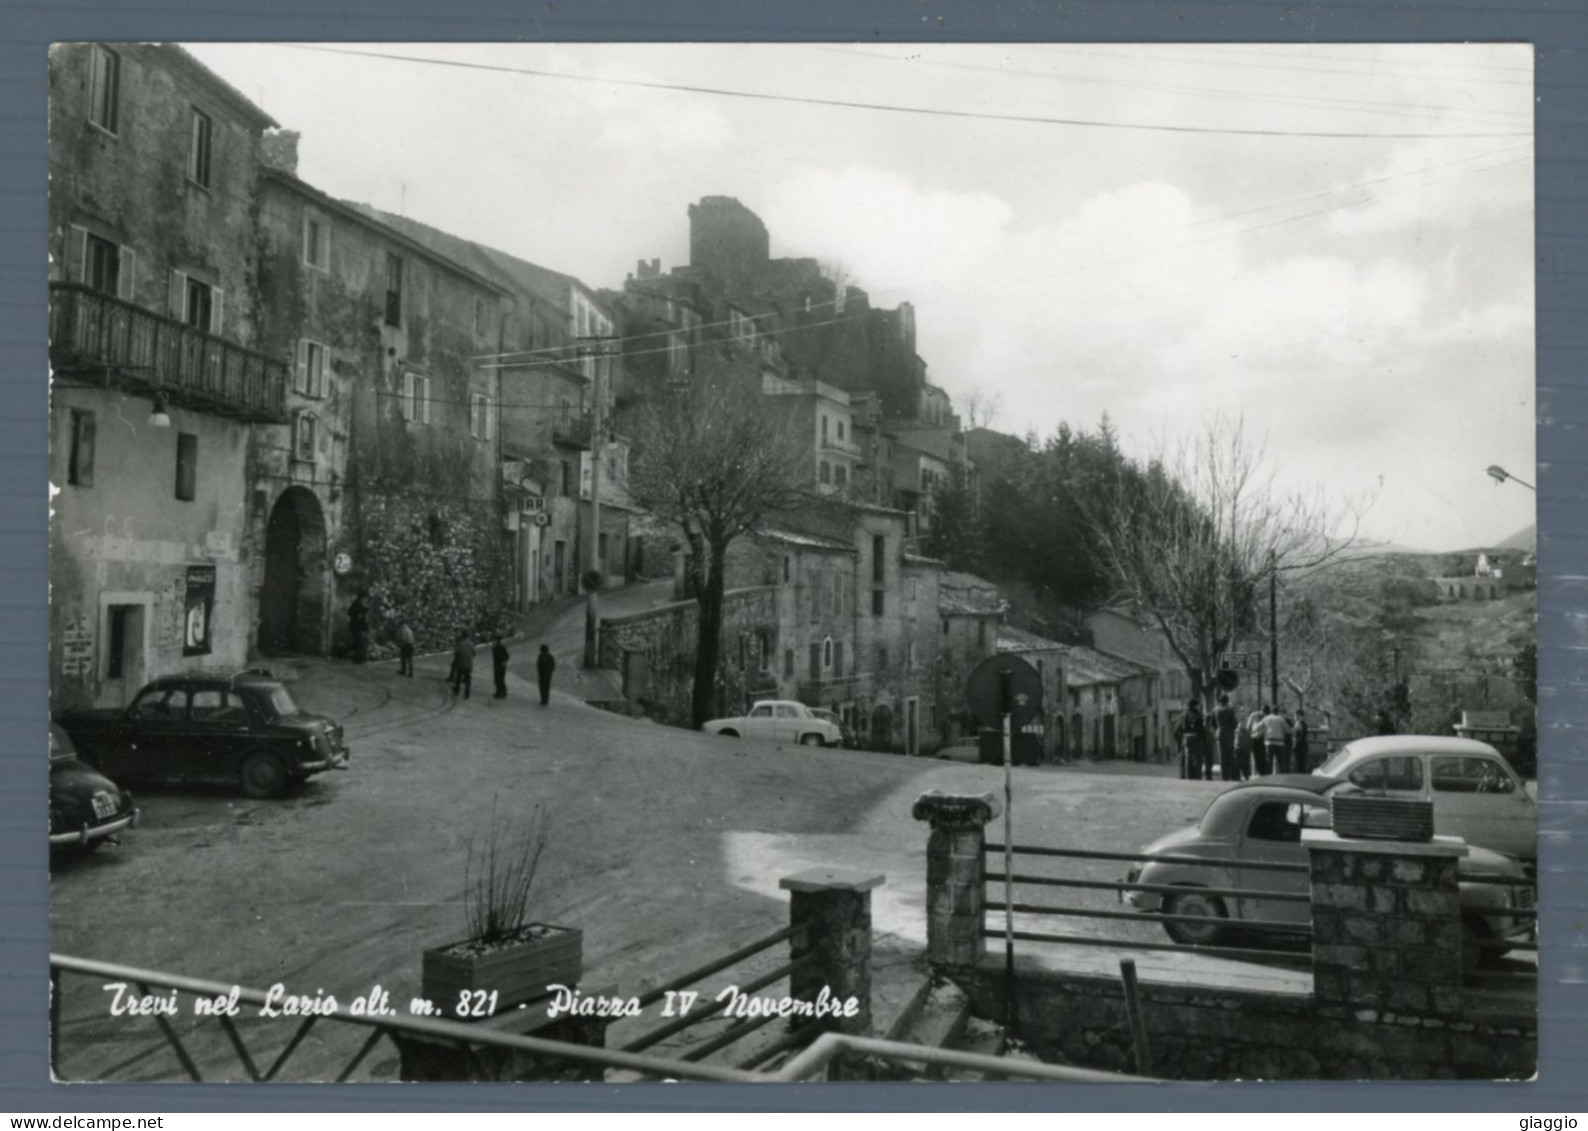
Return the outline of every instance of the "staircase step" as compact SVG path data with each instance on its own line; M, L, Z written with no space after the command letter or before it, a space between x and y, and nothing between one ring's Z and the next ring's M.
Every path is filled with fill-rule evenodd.
M986 1056L1003 1056L1007 1043L1005 1031L1001 1026L991 1022L972 1018L965 1029L950 1047L956 1050ZM973 1081L1002 1079L1000 1075L965 1069L949 1069L943 1078L953 1081Z
M913 1023L903 1037L906 1042L934 1048L949 1048L961 1036L970 1020L971 1002L968 995L950 982L932 988ZM942 1079L942 1068L928 1065L926 1073L928 1079Z

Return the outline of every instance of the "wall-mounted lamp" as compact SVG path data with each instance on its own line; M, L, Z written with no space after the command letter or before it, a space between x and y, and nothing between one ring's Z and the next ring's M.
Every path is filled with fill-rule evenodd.
M171 420L168 414L162 397L156 393L153 399L151 412L148 421L150 426L160 428L168 428L171 424Z

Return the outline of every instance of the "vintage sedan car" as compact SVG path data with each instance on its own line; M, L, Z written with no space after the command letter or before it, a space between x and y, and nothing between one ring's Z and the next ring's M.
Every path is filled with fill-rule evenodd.
M1320 775L1345 779L1367 791L1434 803L1435 834L1454 836L1532 862L1537 858L1537 805L1511 767L1495 748L1479 741L1445 736L1397 735L1358 739L1345 745L1315 771Z
M1356 789L1345 781L1313 775L1274 775L1234 786L1212 800L1198 825L1168 835L1143 848L1142 855L1178 858L1145 862L1130 869L1125 882L1186 889L1172 894L1149 891L1121 892L1121 899L1142 911L1206 918L1206 923L1165 921L1164 928L1174 942L1190 945L1218 945L1245 921L1262 921L1264 931L1306 930L1311 918L1309 903L1262 898L1261 892L1307 894L1309 881L1306 873L1263 869L1254 864L1308 864L1302 829L1330 827L1329 794L1337 789ZM1458 864L1465 965L1470 970L1484 954L1503 954L1503 947L1479 947L1480 940L1520 942L1532 937L1533 918L1506 914L1513 909L1532 909L1536 894L1525 869L1515 857L1471 844ZM1198 889L1224 889L1255 893L1232 898ZM1510 883L1466 882L1479 877L1504 879Z
M140 816L130 793L79 760L69 735L56 725L51 725L49 735L50 752L49 841L52 850L92 851L108 841L114 843L119 833L136 826Z
M831 710L820 708L810 708L811 715L830 722L839 728L840 736L839 744L846 748L854 748L858 745L856 735L843 722L840 716Z
M765 700L755 703L748 715L707 721L702 728L705 733L730 737L758 738L814 746L839 746L843 736L838 725L813 713L812 709L796 701Z
M160 678L144 687L125 710L80 712L63 716L59 722L72 737L82 757L103 772L123 780L142 780L166 783L207 782L239 786L251 798L279 797L313 774L347 767L350 754L340 725L333 720L301 711L284 685L265 670L255 669L234 674L186 673Z

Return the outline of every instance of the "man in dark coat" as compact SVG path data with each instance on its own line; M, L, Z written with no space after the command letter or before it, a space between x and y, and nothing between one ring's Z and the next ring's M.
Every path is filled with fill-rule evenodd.
M1221 693L1218 698L1218 704L1214 714L1219 755L1220 775L1222 781L1233 781L1243 776L1237 764L1235 743L1238 719L1235 709L1231 706L1228 694Z
M1211 777L1211 763L1206 722L1199 701L1191 700L1175 731L1182 753L1182 777L1197 780Z
M454 697L458 696L460 688L464 699L470 698L475 647L474 643L466 632L458 632L454 651L452 692Z
M541 644L536 664L541 705L546 706L549 702L552 678L556 666L556 662L547 645Z
M500 634L494 634L493 639L492 654L494 682L495 686L494 697L499 699L507 697L506 680L507 668L510 655L508 650L503 642Z
M1294 769L1298 774L1311 772L1309 741L1309 728L1304 709L1297 709L1293 735Z

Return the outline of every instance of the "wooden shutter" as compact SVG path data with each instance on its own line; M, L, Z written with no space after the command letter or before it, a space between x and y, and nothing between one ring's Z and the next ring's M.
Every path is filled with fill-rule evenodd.
M94 455L96 432L95 414L91 411L74 409L71 413L72 430L70 454L69 482L80 487L93 487Z
M422 422L427 425L431 422L430 378L425 377L421 379L421 391L423 396L422 417Z
M169 308L171 316L185 324L187 316L186 304L188 279L186 274L179 270L173 270L171 277L169 291Z
M130 247L122 245L119 249L119 259L117 289L117 298L129 302L135 301L136 289L135 284L136 262L136 252Z
M224 291L218 287L214 287L211 292L211 319L208 332L217 336L222 335Z
M64 276L70 281L80 283L88 282L88 273L86 260L87 250L87 233L85 228L75 225L68 225L64 253Z
M309 342L304 339L299 339L297 343L294 388L301 393L308 394L309 390L308 351Z

